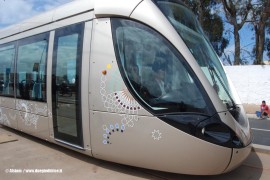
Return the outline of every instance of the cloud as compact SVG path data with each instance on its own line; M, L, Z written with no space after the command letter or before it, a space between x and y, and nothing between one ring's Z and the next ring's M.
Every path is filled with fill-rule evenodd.
M32 10L33 4L26 2L22 0L8 0L6 1L1 1L0 4L0 21L2 25L6 25L13 24L17 22L33 15L38 13Z
M17 23L23 20L31 17L45 11L55 8L55 7L66 3L71 1L73 0L48 0L44 1L36 0L4 0L6 1L1 0L0 3L0 28L2 28L9 25Z

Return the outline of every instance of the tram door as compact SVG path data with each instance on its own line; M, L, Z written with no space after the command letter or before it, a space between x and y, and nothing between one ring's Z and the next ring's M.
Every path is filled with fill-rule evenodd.
M82 24L76 24L62 28L55 31L54 45L53 57L52 70L52 110L53 120L54 134L55 140L64 143L77 147L83 147L83 141L81 109L81 72L82 50L83 33L84 25Z

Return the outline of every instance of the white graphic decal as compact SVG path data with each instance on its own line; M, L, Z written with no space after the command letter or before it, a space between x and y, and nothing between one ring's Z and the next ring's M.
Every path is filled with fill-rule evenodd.
M132 115L123 114L119 115L122 117L121 123L125 125L125 126L132 127L134 126L134 121L138 121L138 116L136 115Z
M42 107L44 108L39 108L37 104L35 106L35 113L37 114L41 113L42 114L46 114L48 110L47 111L47 106Z
M100 93L102 97L102 100L104 104L104 107L110 112L122 113L129 114L138 114L138 110L142 109L141 108L141 107L136 100L131 97L129 97L125 91L118 91L108 94L107 93L105 87L106 89L106 80L107 82L106 76L102 76L101 79L100 89Z
M17 100L16 105L16 109L18 110L27 112L36 114L40 114L46 116L48 111L48 109L47 105L42 105L42 107L39 107L38 104L24 100Z
M160 130L155 130L154 128L154 131L152 133L152 138L155 140L160 140L161 138L161 134L163 134L158 131Z
M105 144L111 144L111 140L110 139L112 134L116 132L124 132L125 128L127 127L132 128L139 119L138 115L138 111L142 109L142 108L138 102L131 96L127 90L118 90L122 88L122 86L115 88L111 88L109 89L114 89L109 93L107 93L107 76L106 78L107 73L105 73L101 76L100 91L101 97L105 108L106 108L108 112L117 113L118 113L121 118L121 126L118 124L114 124L116 125L110 124L109 126L105 125L103 125L103 130L105 131L103 134L103 139L102 143ZM152 138L159 141L162 137L162 133L158 130L154 129L152 133ZM115 87L118 82L119 84L119 81L115 80L115 79L119 77L117 75L114 79L113 77L114 81L109 84L110 87L112 86ZM109 67L107 66L108 69L111 69L111 64Z
M39 116L34 114L28 113L24 113L20 112L20 115L22 120L26 126L29 126L34 125L35 129L37 129L37 124L39 117Z
M112 135L115 133L123 133L125 129L125 125L122 124L121 127L117 122L115 125L111 124L110 124L108 128L107 125L103 125L103 130L105 131L103 135L103 139L102 143L105 144L112 144L110 140Z
M103 144L111 144L110 137L112 133L119 132L123 133L125 129L125 127L134 127L134 122L139 120L138 119L138 112L141 108L141 107L133 97L129 97L125 91L115 91L111 93L107 94L106 87L106 82L107 80L106 75L101 76L100 93L102 97L102 102L104 103L104 107L106 108L108 112L112 112L117 113L122 117L121 121L121 125L117 124L114 125L110 124L109 128L105 125L103 125L103 130L107 133L103 134Z
M16 119L16 113L11 114L10 112L9 114L10 120L11 118L14 122Z
M51 119L52 117L52 113L48 108L48 115Z
M16 105L16 109L24 112L20 112L20 116L25 125L28 126L34 125L35 129L37 129L37 125L39 117L40 116L36 114L47 115L48 110L47 105L43 105L43 107L39 107L38 104L24 100L17 100Z
M135 121L138 121L138 112L141 108L141 107L138 103L133 97L129 97L125 91L117 91L107 94L106 89L106 83L107 79L105 75L101 76L100 93L101 94L103 103L104 103L104 107L110 112L112 112L119 113L122 118L121 123L129 127L133 127Z
M33 107L34 105L33 104L28 102L28 101L21 100L17 100L16 105L16 109L22 111L29 112L33 111Z
M7 115L2 112L2 108L0 108L0 123L4 125L10 126L11 125L9 119L8 121Z
M0 105L5 102L5 98L0 98Z

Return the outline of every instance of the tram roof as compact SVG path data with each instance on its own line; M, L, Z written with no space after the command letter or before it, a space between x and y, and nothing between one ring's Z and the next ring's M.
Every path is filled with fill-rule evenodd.
M25 31L46 25L74 16L85 13L90 11L94 11L94 17L90 17L88 18L101 17L107 17L115 15L120 16L129 16L137 5L144 0L75 0L46 12L40 14L29 19L23 21L14 25L12 25L3 29L0 29L0 40Z

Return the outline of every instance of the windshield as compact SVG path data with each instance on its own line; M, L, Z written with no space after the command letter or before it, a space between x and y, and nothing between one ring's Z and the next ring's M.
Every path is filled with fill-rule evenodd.
M135 21L117 18L112 18L112 29L115 49L121 73L127 85L134 94L145 108L156 114L171 113L196 113L206 115L213 115L213 110L206 93L199 82L196 76L181 55L167 40L154 30L145 25Z
M235 106L233 98L228 81L222 66L218 57L209 42L206 38L196 18L193 13L180 2L178 3L174 0L155 0L155 2L160 9L179 34L186 44L204 73L213 87L217 93L221 101L226 105L228 109Z

